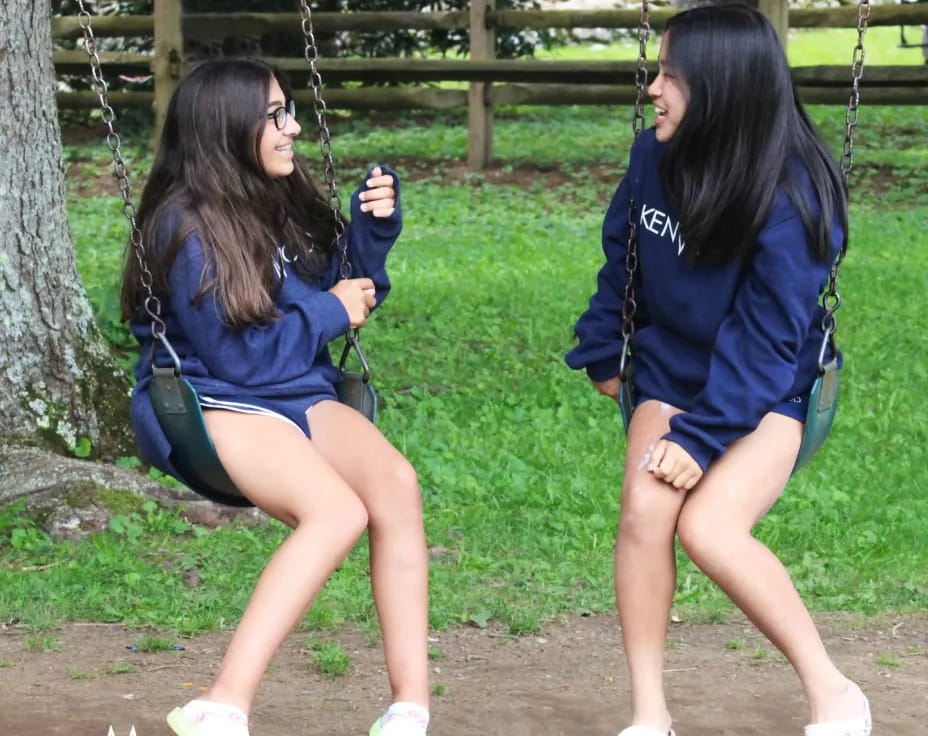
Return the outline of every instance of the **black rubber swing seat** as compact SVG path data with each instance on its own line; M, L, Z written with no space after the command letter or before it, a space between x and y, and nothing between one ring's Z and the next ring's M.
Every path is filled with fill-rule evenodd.
M816 379L810 392L809 401L801 445L793 471L797 470L821 448L832 428L837 410L840 385L840 373L837 358L822 367L820 374Z
M172 367L152 366L153 376L149 390L153 408L160 425L172 448L170 459L186 484L199 494L212 501L230 506L245 507L253 505L239 490L223 468L205 425L203 414L196 392L188 381Z
M155 415L171 447L170 459L183 480L190 488L209 500L230 506L247 507L253 505L240 491L225 471L206 427L201 406L196 391L180 372L180 361L170 344L162 336L161 341L174 360L174 366L162 367L152 364L152 377L149 393ZM378 409L378 396L370 381L369 366L356 334L349 332L339 365L340 379L335 388L339 401L357 410L376 425ZM347 359L352 348L357 352L363 370L360 374L346 370Z

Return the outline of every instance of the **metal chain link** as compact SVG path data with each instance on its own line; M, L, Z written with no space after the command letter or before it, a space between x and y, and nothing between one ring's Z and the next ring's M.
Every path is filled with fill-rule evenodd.
M634 332L634 318L637 308L634 290L634 278L638 267L637 244L637 225L634 212L635 206L633 194L629 201L628 216L629 235L625 260L626 274L626 282L622 310L622 326L623 346L620 361L620 379L624 382L628 377L627 372L631 338ZM639 54L635 78L636 90L636 100L632 125L635 139L644 127L643 105L648 76L647 67L647 44L650 35L649 12L648 0L642 0L638 30Z
M335 167L331 144L331 137L326 118L327 108L321 93L322 79L317 67L318 53L312 25L312 13L307 0L300 0L302 26L305 42L304 55L310 67L310 82L314 97L314 108L319 130L319 142L324 164L324 177L329 193L329 200L335 220L336 243L340 250L341 261L339 271L342 279L350 278L351 268L348 258L345 234L346 228L341 211L342 203L335 184Z
M859 112L860 96L859 84L862 77L865 54L864 41L871 9L870 0L858 0L857 43L853 51L851 72L852 85L845 117L846 128L843 153L840 162L846 192L848 189L849 175L854 163L853 147L855 129L859 121ZM822 305L825 311L821 323L825 336L825 341L831 346L832 354L836 354L837 350L834 335L838 327L836 313L841 304L841 300L838 290L839 269L846 252L847 235L845 242L832 265L826 290L822 296ZM819 370L824 371L823 359L825 351L823 346L819 361Z
M846 182L853 165L853 144L854 132L859 120L859 104L860 100L859 83L863 74L864 56L864 40L871 9L870 0L858 0L858 23L857 28L858 34L857 43L853 51L852 66L852 87L845 117L846 129L843 154L841 160L841 166Z
M635 79L636 87L636 98L633 121L633 129L635 138L644 127L643 102L648 79L646 46L650 36L649 9L648 0L642 0L642 4L639 17L639 23L637 35L639 44L639 53Z
M83 0L77 0L79 6L78 21L83 32L86 50L90 59L93 91L97 94L100 102L102 120L107 126L106 142L113 155L113 169L123 200L123 214L130 224L131 229L130 238L131 244L140 269L140 281L147 294L142 305L152 321L151 328L153 338L163 339L166 328L161 316L161 302L153 293L153 277L147 265L146 255L141 233L136 220L136 208L131 198L129 175L121 154L120 145L120 138L115 129L116 114L108 102L108 86L102 75L102 68L96 41L92 27L92 16L85 6Z

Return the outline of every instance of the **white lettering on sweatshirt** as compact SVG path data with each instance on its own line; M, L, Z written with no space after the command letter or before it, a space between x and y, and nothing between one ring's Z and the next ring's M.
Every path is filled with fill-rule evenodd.
M674 243L677 249L678 256L682 253L685 243L680 233L680 225L679 221L674 222L670 216L654 207L644 205L641 210L640 225L659 237L669 237L672 243Z

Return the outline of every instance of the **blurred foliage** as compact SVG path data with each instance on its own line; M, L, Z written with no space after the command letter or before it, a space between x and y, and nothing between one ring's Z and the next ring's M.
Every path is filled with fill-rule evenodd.
M329 46L336 56L386 57L410 56L437 52L441 54L468 55L470 33L466 30L399 30L388 33L339 33L333 38L326 39L319 33L319 44ZM339 12L386 11L429 12L469 11L470 0L318 0L309 7L316 12ZM297 0L238 0L234 4L224 0L184 0L183 6L186 13L225 12L286 12L299 10ZM535 47L554 41L555 35L520 29L502 29L497 32L497 58L514 58L534 55ZM268 34L259 38L255 52L273 56L298 55L302 48L302 41L296 34L300 27L295 19L294 34ZM113 0L106 2L87 1L83 4L92 12L98 14L151 14L154 0ZM540 0L497 0L497 9L540 9ZM53 15L77 14L79 8L76 0L52 0ZM127 41L123 47L127 50L151 49L151 39Z

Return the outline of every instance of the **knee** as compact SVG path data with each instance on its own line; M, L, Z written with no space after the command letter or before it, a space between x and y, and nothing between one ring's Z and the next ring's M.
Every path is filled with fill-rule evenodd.
M677 536L681 546L693 563L703 570L714 567L718 561L729 557L732 544L738 535L737 531L719 519L719 515L684 506L677 523Z
M648 531L650 525L647 515L639 509L629 508L623 504L620 513L618 527L618 537L622 543L637 546L643 545L653 540L653 536Z
M367 528L369 523L369 514L361 500L354 495L341 500L327 515L326 523L344 531L346 535L355 540L359 538Z
M623 545L641 546L662 545L673 538L673 525L671 519L664 521L667 512L648 500L644 494L630 493L626 491L623 496L618 525L618 537ZM665 534L658 533L665 526Z
M401 457L391 463L376 481L378 488L376 496L378 503L369 509L372 523L387 521L394 524L408 522L421 523L422 509L422 502L420 488L416 471L406 459Z
M312 504L303 504L289 512L293 522L283 520L294 529L305 529L337 531L339 538L357 541L369 525L369 515L367 509L358 497L352 494L345 494L320 505Z

